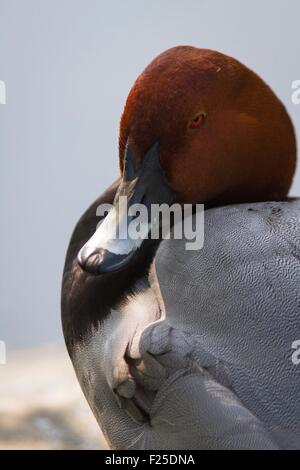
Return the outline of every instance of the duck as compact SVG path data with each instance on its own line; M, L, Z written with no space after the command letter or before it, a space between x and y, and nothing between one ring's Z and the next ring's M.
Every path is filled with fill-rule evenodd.
M300 367L292 359L296 340L300 339L300 200L288 197L296 166L296 141L293 125L285 107L268 85L255 73L236 59L216 51L188 46L176 46L158 55L138 77L129 93L120 122L119 147L120 176L87 210L76 225L67 251L63 276L61 300L62 324L66 346L83 392L111 449L279 449L300 448ZM204 222L204 239L201 249L186 250L186 239L172 236L172 226L168 237L151 238L152 222L144 224L138 237L115 237L116 226L122 233L134 219L131 210L135 204L143 204L147 209L156 204L190 206L194 209L186 216L193 224L200 212ZM121 204L122 197L126 197L127 207Z

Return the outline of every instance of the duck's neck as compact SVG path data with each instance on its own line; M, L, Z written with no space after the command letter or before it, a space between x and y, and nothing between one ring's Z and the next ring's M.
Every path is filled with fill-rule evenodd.
M96 216L96 210L99 205L105 203L112 203L118 186L118 181L99 198L92 205L81 218L75 229L70 242L65 263L62 287L62 321L65 338L70 354L74 343L83 340L90 329L97 326L110 314L111 309L122 302L126 297L134 292L135 286L147 283L149 269L159 243L157 240L145 240L126 268L118 272L94 276L83 271L77 261L77 255L80 249L91 236L99 220Z

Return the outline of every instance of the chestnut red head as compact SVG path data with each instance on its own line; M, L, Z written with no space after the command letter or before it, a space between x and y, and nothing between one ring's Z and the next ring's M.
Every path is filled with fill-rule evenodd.
M215 51L180 45L166 51L153 60L138 78L130 91L121 120L119 144L120 152L120 166L122 172L125 146L128 138L137 160L141 160L155 142L159 142L159 158L169 184L177 194L179 202L205 202L218 205L227 203L282 199L287 195L295 169L296 149L294 130L284 106L262 79L235 59Z

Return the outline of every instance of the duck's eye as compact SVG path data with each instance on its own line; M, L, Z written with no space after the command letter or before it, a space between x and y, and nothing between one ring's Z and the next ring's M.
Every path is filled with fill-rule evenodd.
M196 128L202 126L205 122L206 118L206 114L204 112L200 112L202 113L199 113L195 116L194 117L190 122L189 128Z

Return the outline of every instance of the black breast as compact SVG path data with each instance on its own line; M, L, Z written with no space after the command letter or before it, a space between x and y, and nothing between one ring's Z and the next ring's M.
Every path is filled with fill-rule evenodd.
M134 286L142 281L146 283L148 271L158 245L157 241L145 240L129 265L121 271L102 275L92 275L83 271L77 261L77 255L80 249L93 234L100 219L96 214L96 209L100 203L113 203L114 197L120 181L119 179L102 195L94 202L81 218L76 226L71 238L66 257L63 275L61 301L61 311L64 336L69 353L72 357L73 344L83 341L88 331L102 321L109 315L111 308L114 308L131 293L134 293Z

